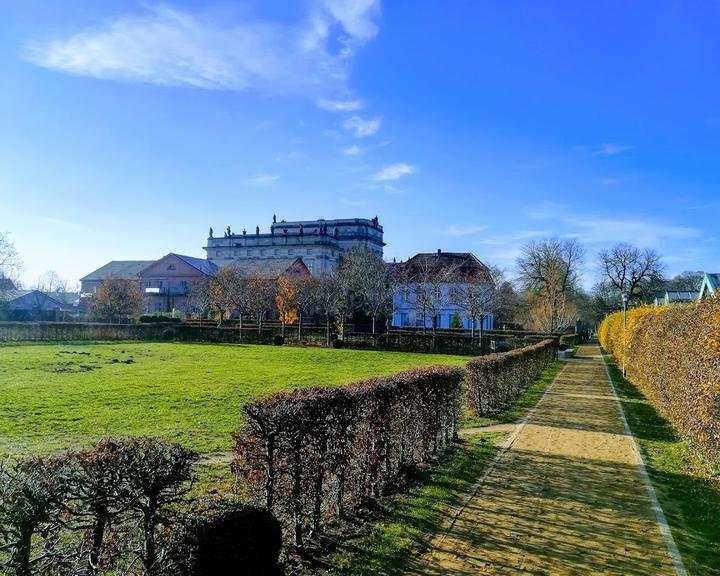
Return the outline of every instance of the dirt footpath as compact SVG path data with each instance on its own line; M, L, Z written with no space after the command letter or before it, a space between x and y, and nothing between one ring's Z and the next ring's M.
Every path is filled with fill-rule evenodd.
M654 576L676 574L634 456L632 439L626 435L598 347L588 346L580 349L580 357L568 362L519 433L464 507L450 512L447 532L434 538L428 553L417 562L408 573L425 575L528 574L539 575L600 574Z

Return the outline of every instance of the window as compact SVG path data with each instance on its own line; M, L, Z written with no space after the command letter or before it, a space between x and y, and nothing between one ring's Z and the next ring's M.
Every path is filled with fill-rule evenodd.
M452 303L456 303L458 299L458 291L457 287L453 286L449 288L449 294L450 300Z
M313 273L314 269L314 261L308 261L307 264L308 269L310 273Z
M163 281L158 281L158 287L161 288L163 287Z
M417 316L416 319L416 327L424 327L424 321L422 317L423 316Z
M162 304L163 303L159 302L155 304L155 311L158 312L162 312Z
M176 270L176 268L175 264L170 264L167 268L167 270Z
M404 327L409 325L409 314L403 311L400 315L400 325Z
M314 254L313 253L313 249L309 248L307 250L307 254L310 255Z
M409 288L403 288L402 291L402 300L405 304L410 302L410 298L411 292Z
M442 291L440 287L435 287L433 293L435 299L438 300L440 299L442 295Z

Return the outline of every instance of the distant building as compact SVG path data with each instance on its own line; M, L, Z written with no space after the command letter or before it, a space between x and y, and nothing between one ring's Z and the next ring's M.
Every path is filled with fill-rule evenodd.
M102 282L107 279L114 278L139 281L141 272L155 261L149 260L133 260L131 261L111 261L100 268L80 279L81 287L81 298L87 298L93 296Z
M240 233L232 232L229 226L221 236L215 236L211 228L206 249L207 259L221 267L240 262L252 261L269 263L279 259L284 260L300 257L311 274L321 274L334 268L342 253L356 247L367 247L381 255L384 250L383 228L376 219L349 219L279 222L274 218L269 233L260 233L259 226L250 231L244 230Z
M656 297L654 303L656 307L664 305L675 304L689 303L697 300L699 296L699 292L695 291L666 291L664 296Z
M4 277L0 277L0 291L15 290L16 290L16 286L14 282L9 278Z
M492 282L490 272L487 266L471 253L450 253L439 250L435 253L419 253L403 263L392 264L394 271L402 280L394 297L393 308L393 327L430 328L453 328L454 319L459 319L461 326L466 329L471 329L472 323L460 301L459 296L470 280ZM423 289L436 291L435 301L441 303L441 308L434 316L424 313L418 303L418 293ZM489 312L484 319L482 328L487 330L493 328L493 315ZM476 330L481 327L476 319Z
M78 310L75 305L64 302L63 299L68 293L51 294L42 292L38 290L1 290L0 295L0 317L11 320L61 320L69 314L73 314Z
M204 259L170 253L158 260L149 264L139 272L138 276L144 295L144 309L146 313L190 312L188 305L188 294L193 283L202 278L215 273L218 268L214 263Z
M700 291L698 297L699 300L709 297L716 297L720 295L720 273L706 273L704 276Z

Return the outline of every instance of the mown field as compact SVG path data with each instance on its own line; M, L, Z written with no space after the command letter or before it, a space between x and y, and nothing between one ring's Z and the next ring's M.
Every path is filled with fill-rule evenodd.
M0 345L0 454L48 453L70 448L83 447L106 435L153 435L180 442L205 455L230 451L232 444L231 435L241 423L243 405L266 394L317 385L342 385L374 375L385 375L420 366L439 364L464 365L468 358L456 356L307 348L205 344L143 343L93 343L89 344L46 344Z

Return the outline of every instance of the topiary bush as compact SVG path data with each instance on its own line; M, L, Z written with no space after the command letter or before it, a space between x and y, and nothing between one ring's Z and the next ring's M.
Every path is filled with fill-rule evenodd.
M164 329L162 333L162 339L166 341L173 340L175 337L175 331L171 329Z
M284 573L278 562L282 544L282 534L280 524L268 511L254 506L227 501L213 502L209 509L192 515L174 542L170 556L174 576L215 576L219 575L280 576Z
M343 347L344 343L343 340L339 339L334 339L332 343L333 348L338 349L344 348Z
M283 345L285 340L283 336L278 334L273 337L273 345L277 346L281 346Z

